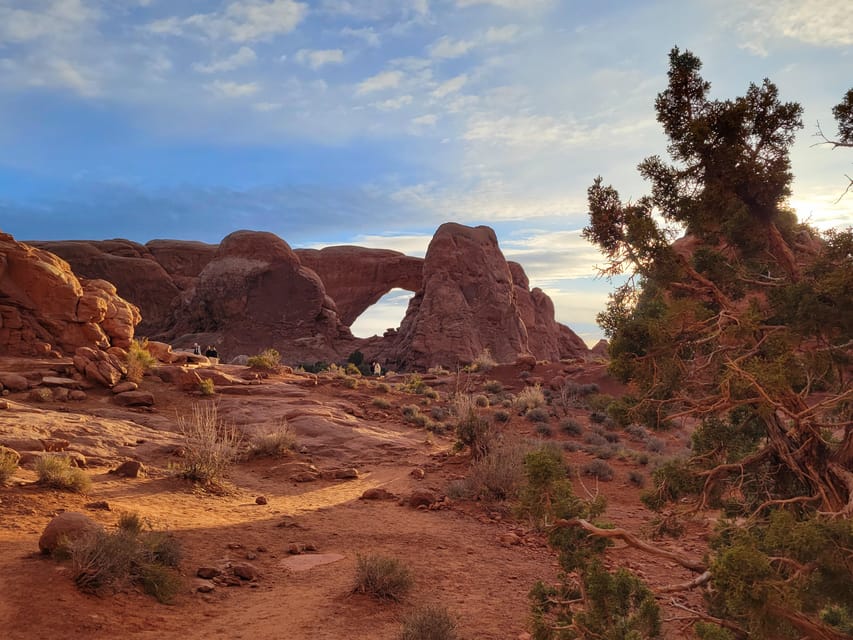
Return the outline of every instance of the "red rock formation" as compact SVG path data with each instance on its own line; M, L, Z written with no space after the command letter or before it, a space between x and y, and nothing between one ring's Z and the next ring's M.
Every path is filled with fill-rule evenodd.
M320 277L329 296L335 301L341 321L350 327L364 311L392 289L398 288L416 292L421 288L424 259L407 256L397 251L349 246L333 246L320 249L296 249L295 253L303 265L315 271Z
M203 334L216 337L216 345L223 357L228 358L240 354L255 354L268 347L277 348L287 361L316 360L337 357L336 341L353 338L348 330L339 320L334 302L327 295L318 275L302 265L287 243L269 232L238 231L226 237L200 274L192 297L187 300L174 330L175 337L184 334Z
M400 367L427 367L435 365L455 366L458 362L471 362L487 347L497 361L514 362L517 356L528 352L528 334L518 310L512 276L508 265L499 247L493 230L482 226L474 228L447 222L438 229L429 246L424 263L422 288L412 299L393 346L385 357Z
M24 355L45 355L53 349L72 354L78 347L105 349L111 346L128 347L133 337L135 325L141 320L138 309L117 295L115 287L107 281L79 278L72 272L68 263L52 253L15 241L10 235L0 233L0 351Z

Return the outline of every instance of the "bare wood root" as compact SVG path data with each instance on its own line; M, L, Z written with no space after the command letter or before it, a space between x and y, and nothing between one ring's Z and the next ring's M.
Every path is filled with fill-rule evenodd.
M661 593L671 593L689 590L703 585L707 583L711 580L712 576L711 572L708 570L690 581L668 585L656 590Z
M707 567L702 563L684 555L654 546L641 540L632 534L621 528L606 529L598 527L583 519L560 519L553 524L552 528L562 528L579 527L598 537L621 539L629 545L651 554L668 559L694 572L703 573L707 571Z
M674 607L692 614L695 618L711 622L732 631L737 638L745 639L749 637L749 631L730 621L712 616L703 612L691 609L673 599L668 603Z

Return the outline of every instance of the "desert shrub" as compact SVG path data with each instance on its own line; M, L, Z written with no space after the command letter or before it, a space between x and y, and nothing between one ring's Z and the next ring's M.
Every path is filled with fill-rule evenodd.
M515 406L518 411L523 413L531 409L542 407L546 405L545 397L540 385L526 387L519 392L514 401Z
M561 444L563 450L570 452L575 452L581 449L581 446L577 443L573 441L566 441Z
M180 466L180 475L191 481L212 487L220 486L237 457L241 441L240 432L220 421L216 404L194 404L190 415L178 417L179 428L183 441L185 454Z
M620 437L618 433L606 431L601 434L605 439L609 443L614 444L620 442Z
M591 422L598 424L602 424L606 421L608 417L605 413L597 411L592 411L589 417Z
M364 360L364 356L362 352L358 350L355 350L348 355L347 360L347 364L353 364L356 368L363 364Z
M36 387L38 388L31 389L28 395L28 399L32 401L41 403L53 401L53 395L50 389L45 387Z
M399 640L457 640L456 624L445 607L434 605L425 605L416 609L404 618Z
M424 397L428 398L432 400L436 400L439 399L439 392L434 389L428 387L423 393Z
M568 475L568 468L563 459L561 449L549 442L527 452L524 458L524 466L525 482L520 491L518 510L519 516L528 518L535 527L546 528L558 518L572 517L584 511L583 501L575 496Z
M592 447L587 450L600 460L608 460L614 457L618 453L618 449L613 445L604 445L606 446Z
M389 401L384 398L377 397L372 399L372 405L378 408L385 409L390 408L391 404Z
M697 637L701 640L734 640L734 636L727 630L715 624L701 621L698 621L694 626L694 631Z
M515 498L524 479L524 456L527 448L516 441L497 437L485 454L472 462L467 476L458 486L458 497L479 498L494 500L507 500Z
M430 416L433 420L442 421L446 419L449 415L449 411L445 407L439 406L433 406L430 410Z
M404 418L404 419L411 418L420 414L420 410L418 406L413 404L403 405L401 408L401 412Z
M450 371L441 365L430 367L427 371L428 374L439 376L449 375Z
M559 423L559 427L561 431L568 435L577 436L583 434L583 428L581 424L575 420L570 418L565 418Z
M75 539L70 545L69 552L74 580L79 589L87 592L100 593L109 588L121 588L127 584L138 584L147 593L164 603L171 602L182 587L182 581L175 570L181 559L180 545L173 536L160 532L151 531L136 514L123 514L117 530L113 532L97 530Z
M549 413L546 408L542 407L534 407L527 410L525 414L525 418L529 421L539 423L543 422L547 422L549 418Z
M485 347L477 356L472 363L472 370L484 372L488 371L495 367L498 363L493 357L489 349Z
M655 488L641 496L643 503L652 510L659 510L665 503L674 501L684 496L698 494L704 483L704 479L693 472L685 460L676 458L665 462L653 471L652 476Z
M141 382L145 372L155 365L157 361L150 353L147 348L147 339L134 339L131 343L128 349L126 360L127 371L126 376L128 380L138 383Z
M249 367L266 371L278 371L280 364L280 353L276 350L272 348L268 348L259 354L248 357L247 364ZM319 371L309 369L309 365L302 365L305 370L316 374Z
M609 481L613 479L614 473L613 468L603 460L596 459L586 464L582 467L583 474L596 478L602 481Z
M489 407L489 400L487 396L483 394L478 394L473 396L473 400L476 406L481 408L485 408Z
M650 451L654 453L660 453L664 451L665 447L665 442L659 438L651 437L646 440L646 448Z
M645 484L645 477L642 473L633 470L628 472L628 479L630 483L640 488L642 488Z
M641 442L645 442L649 436L648 430L643 426L635 424L630 424L624 429L632 441Z
M12 476L15 472L18 466L18 462L19 458L17 453L11 450L0 448L0 486L4 485Z
M551 426L545 422L537 422L535 429L537 434L543 437L551 437L553 434L553 430Z
M90 478L82 469L74 467L69 457L60 455L49 455L38 458L35 465L35 469L38 476L38 483L47 487L77 493L87 493L93 484Z
M607 441L605 437L599 433L592 432L585 435L583 439L584 443L593 447L597 447L606 445Z
M494 412L493 414L493 418L495 422L505 423L509 421L511 416L509 412L505 410L501 409Z
M343 369L346 375L348 376L361 377L362 373L358 366L351 362L347 362Z
M482 457L488 450L492 436L489 420L477 414L477 408L472 396L467 394L458 394L453 398L452 409L457 419L456 426L457 444L460 448L469 447L475 458Z
M405 565L397 559L374 554L364 556L359 554L357 558L355 584L352 591L367 594L378 599L400 601L410 589L413 583L411 573Z
M359 381L357 378L347 375L342 380L342 384L346 387L350 389L356 389L359 385Z
M274 425L267 425L258 430L250 439L248 449L248 457L280 457L296 449L296 439L286 419L282 419Z
M315 374L330 370L331 365L327 362L323 361L317 361L314 363L303 363L298 366L306 372Z
M485 391L494 394L498 394L502 393L504 389L503 385L500 381L496 380L490 380L485 383L483 387Z
M378 392L384 393L388 393L392 390L389 384L383 382L376 384L376 388Z
M401 391L412 394L421 395L429 388L426 382L417 374L411 374L401 386Z
M206 396L210 396L215 394L215 384L212 378L205 378L200 381L199 386L199 391L202 395Z

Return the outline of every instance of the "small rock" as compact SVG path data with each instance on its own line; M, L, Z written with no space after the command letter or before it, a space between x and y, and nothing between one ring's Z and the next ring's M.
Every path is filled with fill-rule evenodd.
M308 471L304 471L302 472L296 473L290 476L290 479L294 481L299 483L303 483L315 481L320 478L320 474L316 472Z
M356 479L359 477L359 473L357 469L353 468L347 468L343 469L339 469L334 472L334 479Z
M516 534L511 532L502 535L499 540L501 545L505 547L515 546L520 545L522 541L520 537Z
M127 407L134 406L150 406L154 405L154 398L152 394L148 392L138 391L127 391L113 396L113 401L118 405Z
M109 472L121 477L132 478L136 478L145 475L145 467L141 462L134 460L128 460Z
M99 501L92 502L85 504L85 508L92 510L103 510L110 511L111 508L108 502L103 500Z
M60 514L52 519L43 532L38 543L42 554L49 554L62 547L66 546L71 542L91 532L102 530L102 526L83 513L67 511Z
M0 382L4 386L4 390L8 390L14 392L26 391L29 387L29 381L23 376L18 374L9 373L5 374L0 374Z
M422 507L427 508L436 501L436 497L434 493L424 490L415 490L409 497L407 501L408 505L415 508Z
M257 552L260 553L265 553L268 551L267 547L263 546L264 545L259 545L256 549Z
M267 505L268 501L266 497L264 496L259 496L255 498L255 503L259 505Z
M44 451L53 452L65 451L70 446L70 442L68 440L57 438L45 438L40 440L41 444Z
M215 588L213 585L209 584L202 584L197 587L197 591L201 593L208 593L213 592Z
M19 453L14 449L1 445L0 446L0 457L7 458L14 460L14 464L17 465L20 463L21 457Z
M226 548L233 549L241 549L243 548L243 544L239 543L229 543Z
M419 480L424 479L425 475L425 471L423 469L419 468L415 468L410 472L410 476L414 478Z
M251 561L257 559L257 554L253 552L247 552L245 558L246 556L246 559Z
M299 555L306 552L317 552L317 546L313 543L308 543L298 542L296 543L291 543L288 548L288 553L292 555Z
M138 388L138 384L134 382L130 381L124 381L114 386L112 389L113 394L118 394L131 391L136 391Z
M69 399L73 401L82 401L86 400L87 396L86 392L81 390L72 390L69 394Z
M392 493L383 488L374 487L376 488L367 489L360 497L361 500L391 500L396 499L396 496Z
M8 401L4 399L0 399L0 410L5 410L9 408L9 406Z
M221 575L221 571L214 567L200 567L197 571L196 575L200 578L207 579L211 579L217 577Z
M246 563L236 564L232 567L233 574L242 580L253 581L259 579L260 575L258 569L253 565Z

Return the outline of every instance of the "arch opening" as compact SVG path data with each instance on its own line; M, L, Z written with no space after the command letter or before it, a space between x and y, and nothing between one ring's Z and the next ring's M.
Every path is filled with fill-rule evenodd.
M394 288L383 296L375 303L366 309L350 326L350 330L355 337L362 338L368 338L374 336L382 336L388 328L398 328L406 314L409 302L415 294L411 291L398 288Z

